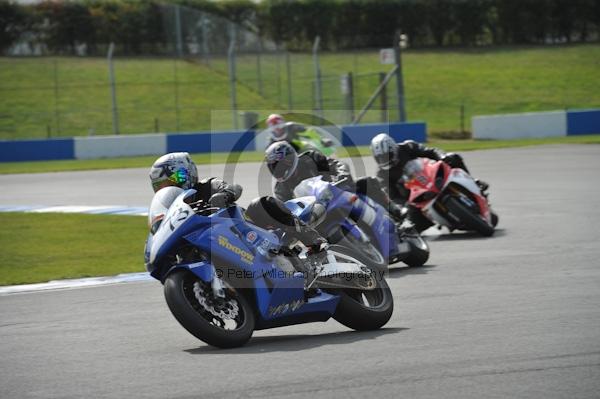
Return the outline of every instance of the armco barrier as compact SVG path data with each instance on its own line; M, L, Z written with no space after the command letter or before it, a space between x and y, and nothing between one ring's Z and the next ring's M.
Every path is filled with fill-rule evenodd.
M74 137L75 158L80 159L90 159L131 156L152 155L164 153L166 148L167 138L165 134L144 134L140 135L116 136Z
M600 110L574 110L570 111L562 111L485 116L477 116L472 119L473 139L492 139L501 140L506 139L529 138L556 137L571 135L600 134Z
M160 155L168 152L185 151L192 153L233 152L263 150L256 145L255 132L251 131L237 131L235 132L146 134L138 135L80 137L60 139L5 141L0 141L0 162L76 159L89 159L149 155ZM374 124L342 126L342 145L347 146L368 145L372 137L383 132L389 133L397 142L409 139L421 142L426 141L426 123L391 123L389 124Z

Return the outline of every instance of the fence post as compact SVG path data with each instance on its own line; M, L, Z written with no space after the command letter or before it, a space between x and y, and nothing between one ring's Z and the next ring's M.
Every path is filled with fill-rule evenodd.
M323 117L323 107L321 79L321 72L319 63L318 52L319 47L320 43L320 36L316 36L312 50L313 54L313 60L315 72L315 110L318 116Z
M202 34L202 49L205 63L210 66L210 56L208 42L208 23L209 19L206 17L204 13L202 13L202 16L200 20L201 24Z
M60 135L60 128L59 107L58 103L59 99L58 76L58 63L56 59L54 59L54 92L55 114L55 119L57 131L57 134ZM52 136L51 135L51 130L48 130L48 137Z
M464 138L465 132L465 107L464 103L465 102L461 103L460 112L460 117L461 133L462 137L460 138Z
M405 99L404 92L403 74L402 67L402 46L401 42L406 37L398 31L395 36L394 44L395 62L397 67L396 72L397 93L398 101L398 115L401 123L406 121Z
M112 118L113 134L118 135L119 133L119 122L117 102L116 93L115 78L113 62L114 42L110 42L109 48L107 56L109 69L109 78L111 91L112 109Z
M348 73L341 76L341 92L344 97L345 101L345 106L348 113L349 122L352 122L354 119L354 99L353 80L353 76L352 72L348 72Z
M183 47L181 19L180 5L175 5L175 20L176 40L177 54L180 59L183 55Z
M281 89L281 62L280 57L279 46L280 45L276 44L275 51L276 64L277 84L277 103L281 106L282 102Z
M231 24L231 32L230 43L228 51L228 61L229 71L231 106L232 110L233 126L236 131L238 128L237 106L236 95L236 73L235 46L236 42L235 33L235 27Z
M264 96L263 89L262 81L261 66L261 56L263 49L262 42L262 38L259 37L258 45L258 49L256 61L257 77L257 84L258 92L260 96Z
M176 121L176 131L179 132L180 130L180 124L179 101L178 78L178 72L177 63L178 59L174 57L173 61L174 85L174 93Z
M287 81L288 97L288 111L291 111L293 108L292 89L291 74L291 66L290 55L288 51L285 52L286 64Z
M388 105L387 90L387 86L385 86L382 90L381 95L380 93L381 106L380 104L381 110L381 121L384 122L388 122ZM379 84L381 85L385 79L386 75L384 72L380 72L379 75Z

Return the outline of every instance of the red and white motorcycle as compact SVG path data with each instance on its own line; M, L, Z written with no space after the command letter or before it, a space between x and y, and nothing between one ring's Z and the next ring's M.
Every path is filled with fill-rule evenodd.
M467 172L458 168L452 168L443 161L435 161L424 158L418 158L408 162L405 166L403 176L404 186L411 192L407 204L420 209L424 216L436 224L448 227L451 231L456 229L479 232L483 236L492 236L498 220L497 215L492 211L488 202L487 196L483 194L478 184Z

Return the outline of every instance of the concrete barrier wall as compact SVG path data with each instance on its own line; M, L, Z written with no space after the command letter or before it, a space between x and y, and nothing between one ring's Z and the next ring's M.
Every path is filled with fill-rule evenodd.
M118 157L133 156L152 155L164 153L167 146L167 138L165 134L141 134L143 135L118 136L74 137L74 153L76 159L92 159Z
M387 133L397 141L412 140L420 142L425 142L427 138L427 128L425 122L419 122L415 123L399 123L351 125L342 127L342 146L359 146L370 145L371 138L380 133Z
M477 116L472 118L473 139L494 139L499 140L508 139L554 137L573 135L600 134L600 110L575 110L571 111L562 111L485 116Z
M167 134L166 152L173 152L186 151L190 153L232 152L253 151L257 148L254 143L254 131L240 131L236 132L195 133L181 134Z
M566 135L567 115L565 111L558 111L554 112L532 113L485 116L477 116L472 119L473 138L478 139L494 139L501 140L505 139L528 138L557 137Z
M178 133L108 136L77 137L73 138L38 140L0 141L0 162L75 159L94 159L130 156L159 155L169 152L186 151L191 153L234 152L263 150L263 146L257 146L257 141L255 137L259 135L253 131L237 131L233 132L189 133ZM390 124L374 124L343 126L334 133L334 137L341 136L341 145L348 146L369 145L372 137L382 132L387 132L398 141L410 139L422 142L426 141L426 123L392 123Z
M579 111L569 111L567 115L567 135L577 135L596 134L600 134L600 110L583 110Z
M74 141L71 137L64 139L32 140L0 141L0 162L30 161L53 160L59 160L74 159Z

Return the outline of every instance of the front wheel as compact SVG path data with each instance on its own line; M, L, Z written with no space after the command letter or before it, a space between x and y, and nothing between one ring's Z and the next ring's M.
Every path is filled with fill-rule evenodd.
M384 272L389 268L386 260L378 249L377 249L372 241L364 241L359 238L357 238L349 231L343 228L342 229L344 237L339 243L340 244L350 247L356 252L355 257L360 261L370 268L377 271Z
M333 318L342 324L352 329L361 331L378 329L385 325L389 320L393 312L393 297L390 289L384 277L380 273L376 272L371 275L375 288L369 290L349 289L337 290L336 294L340 295L340 301L334 314ZM336 247L335 250L346 257L352 257L356 258L354 251L343 247Z
M476 214L463 205L459 200L453 197L449 197L446 203L449 212L453 214L464 226L468 230L476 231L486 237L492 236L494 233L494 227L486 222L480 215Z
M164 292L166 301L171 312L181 325L194 336L210 345L222 348L230 348L244 345L251 338L255 325L255 320L253 311L247 299L231 287L225 288L225 298L218 298L213 295L211 286L198 278L192 273L188 271L177 271L166 278L164 285Z

